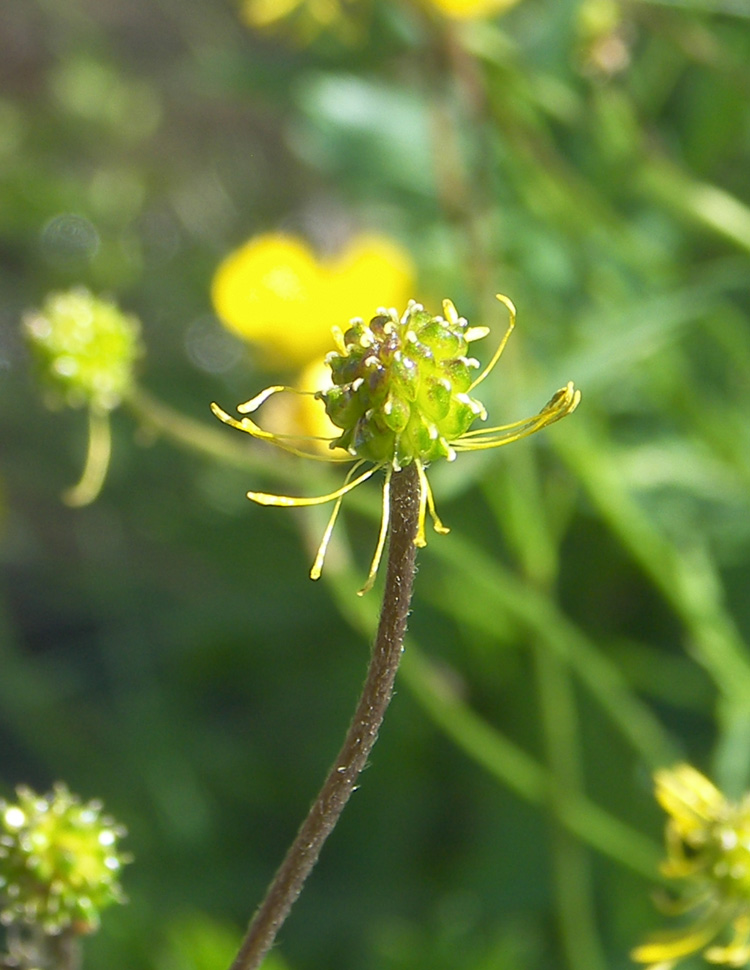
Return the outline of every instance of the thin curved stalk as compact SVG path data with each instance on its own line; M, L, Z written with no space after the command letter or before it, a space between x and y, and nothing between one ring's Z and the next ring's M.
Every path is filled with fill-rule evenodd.
M92 503L98 496L104 483L109 465L111 453L111 432L108 412L99 410L92 405L89 409L89 433L86 463L79 482L63 494L63 499L68 506L81 507Z
M357 708L342 747L319 793L268 890L264 900L252 921L231 970L258 970L318 858L324 842L335 826L353 790L375 742L392 694L395 677L401 658L415 571L416 551L415 540L418 525L420 501L420 486L416 465L412 464L391 476L391 525L389 550L382 609L368 673Z

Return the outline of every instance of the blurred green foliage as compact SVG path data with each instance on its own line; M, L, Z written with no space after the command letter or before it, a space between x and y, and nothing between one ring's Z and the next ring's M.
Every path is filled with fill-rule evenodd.
M129 830L128 906L111 913L87 947L86 966L122 970L201 970L224 966L334 754L364 672L375 603L353 596L372 541L378 494L351 496L347 543L331 546L326 583L310 584L306 573L321 521L313 511L283 513L252 507L243 492L270 484L299 492L312 473L210 425L209 400L243 401L274 379L212 316L208 287L219 259L253 233L279 228L304 234L322 251L334 251L358 228L384 231L408 247L420 270L419 298L434 308L447 296L474 322L496 323L495 291L507 292L519 307L519 328L486 390L498 422L532 411L569 378L585 393L576 416L532 441L433 470L432 483L450 537L431 537L421 563L402 685L361 786L283 934L276 967L360 970L613 970L629 966L628 950L662 918L650 908L663 821L651 797L650 770L685 756L733 797L750 787L750 14L746 0L525 0L497 20L453 24L401 0L373 0L355 44L323 32L307 47L247 30L229 1L4 0L0 49L0 785L6 797L19 782L44 790L60 777L85 798L99 795ZM144 322L143 394L113 416L113 463L101 497L88 509L67 509L58 496L79 475L87 436L81 413L47 411L20 336L19 321L51 291L80 284L110 294Z

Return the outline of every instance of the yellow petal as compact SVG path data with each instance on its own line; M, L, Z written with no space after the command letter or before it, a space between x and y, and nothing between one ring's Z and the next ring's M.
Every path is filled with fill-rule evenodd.
M354 237L344 251L324 267L325 280L328 286L327 300L330 322L344 328L352 317L369 318L378 307L400 307L406 304L413 290L415 271L413 263L408 253L394 241L375 234L361 234Z
M674 820L681 835L701 829L709 822L715 819L725 804L725 800L717 788L703 775L687 763L682 763L672 768L659 770L655 774L655 796L662 807Z
M469 19L487 17L507 11L516 5L520 0L431 0L434 7L444 15L454 19Z
M224 324L238 335L259 345L269 359L294 364L302 364L331 346L330 326L333 321L327 318L319 265L313 253L302 240L278 232L257 236L229 255L219 266L212 283L212 299L217 314Z

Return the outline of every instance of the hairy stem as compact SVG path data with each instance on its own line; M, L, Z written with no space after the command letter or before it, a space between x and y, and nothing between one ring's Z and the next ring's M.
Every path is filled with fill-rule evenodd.
M393 685L402 652L415 571L416 550L415 543L419 512L420 487L415 464L393 474L391 486L391 530L384 594L379 624L366 680L352 721L341 749L319 793L288 852L251 924L231 970L255 970L260 966L317 860L324 842L335 826L353 790L375 742L392 694Z
M0 970L80 970L81 962L80 936L69 928L56 935L46 934L38 923L22 928L12 924L7 930L8 954L0 957Z

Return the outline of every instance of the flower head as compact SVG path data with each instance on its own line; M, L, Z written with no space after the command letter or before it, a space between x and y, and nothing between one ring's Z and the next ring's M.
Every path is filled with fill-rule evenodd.
M50 936L68 930L78 934L90 933L98 928L101 910L113 903L126 901L117 879L123 864L128 860L119 852L118 843L126 830L101 813L102 805L98 802L83 803L59 783L51 793L42 797L25 787L17 789L18 802L14 803L0 802L0 920L4 925L37 926Z
M730 967L746 967L750 962L750 793L738 803L729 802L709 780L687 763L655 773L655 796L669 816L666 828L667 857L661 871L668 877L685 880L687 887L681 902L665 907L679 913L695 911L695 919L688 926L654 935L632 952L633 960L649 965L648 970L670 970L683 958L700 951L709 962ZM732 932L727 944L717 944L716 940L727 929Z
M482 369L478 360L469 355L471 344L489 334L488 327L471 327L448 299L443 302L443 315L434 316L412 300L401 317L392 309L380 308L369 323L354 318L345 333L334 327L333 334L337 349L326 357L332 380L331 386L311 393L323 405L330 420L340 433L324 439L333 453L326 458L319 451L320 438L275 434L261 429L250 417L271 395L294 389L274 385L236 408L244 417L238 421L213 403L212 410L225 423L291 453L320 460L354 462L342 486L329 494L308 498L248 492L248 498L264 506L299 507L335 502L334 508L311 571L313 580L320 576L328 543L344 496L380 469L385 469L381 529L367 581L360 593L366 592L374 582L388 531L390 477L393 473L414 462L420 479L420 513L416 545L425 546L425 520L428 509L437 533L448 532L437 515L425 469L429 463L442 458L453 461L459 452L489 449L523 438L571 413L579 404L580 392L570 383L558 390L537 415L506 425L470 430L473 421L487 419L485 407L472 395L476 387L490 374L501 355L515 323L515 306L506 296L497 295L510 313L510 324L489 363Z
M132 383L134 364L142 352L140 340L140 324L136 318L125 314L111 301L96 296L80 286L69 291L50 294L41 309L29 312L24 318L24 329L44 380L71 406L92 405L101 412L108 411L117 406Z
M105 479L111 453L111 441L108 415L120 402L133 385L135 363L143 352L140 336L140 323L135 317L125 314L111 301L95 296L82 286L69 291L50 294L40 310L31 311L24 316L23 327L43 380L57 398L72 407L88 406L89 415L89 445L86 463L80 481L62 496L69 505L79 506L89 504L97 497Z

